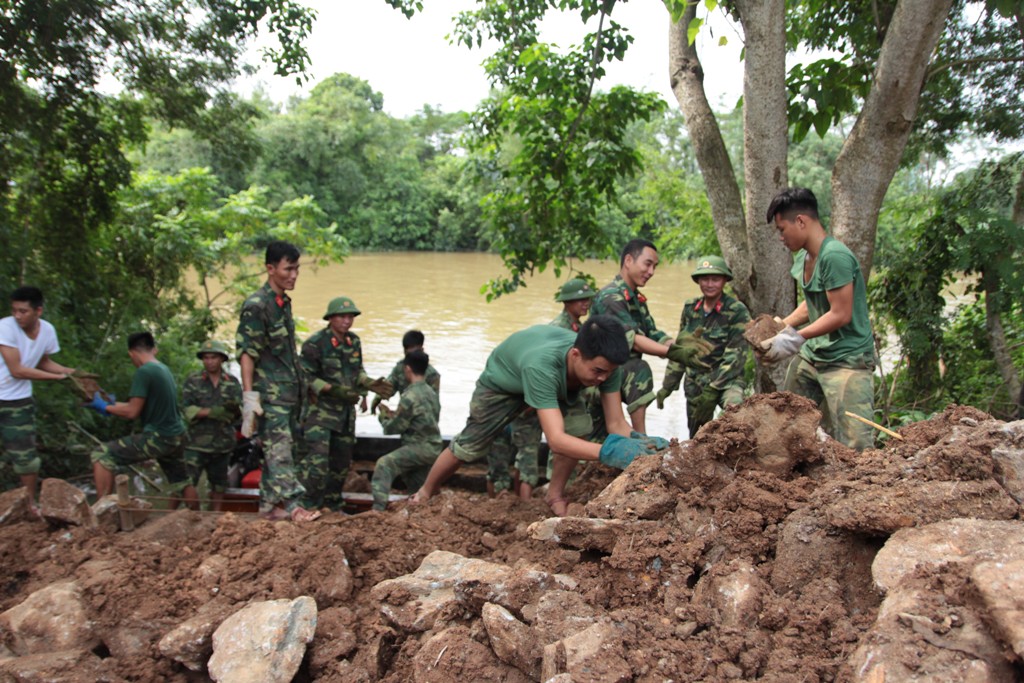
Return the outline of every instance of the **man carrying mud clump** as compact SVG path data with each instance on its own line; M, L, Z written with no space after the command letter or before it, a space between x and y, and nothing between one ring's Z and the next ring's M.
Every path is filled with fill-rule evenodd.
M847 415L847 411L868 419L873 415L874 340L868 313L865 284L858 260L847 247L827 234L819 219L816 196L807 188L787 188L774 197L767 211L767 222L774 225L786 247L796 253L791 273L803 289L804 301L781 321L786 325L776 336L761 342L761 348L755 350L765 363L775 363L798 354L787 370L785 389L818 402L823 414L824 429L834 438L852 448L862 450L873 445L874 433L871 427Z
M264 456L260 486L261 514L269 520L290 519L297 522L311 521L320 517L320 512L306 509L299 504L306 491L296 476L295 462L296 436L302 404L302 377L297 358L294 321L288 292L294 289L299 273L299 250L292 243L274 241L267 245L265 256L267 282L244 302L236 335L236 347L241 368L243 394L241 434L247 438L259 433L262 441Z
M591 316L577 334L548 325L537 325L512 334L491 353L474 391L466 426L441 453L412 502L421 504L433 496L441 485L465 462L474 462L488 456L493 443L502 430L528 407L535 409L555 462L546 500L557 515L565 514L564 486L576 460L597 460L612 467L625 468L635 457L657 450L657 445L644 438L630 438L630 428L622 413L620 390L622 379L620 366L629 359L629 347L620 322L608 316ZM592 424L579 425L574 434L567 433L565 415L570 411L585 411L580 394L585 387L599 387L608 436L602 445L584 440L592 430Z
M311 336L301 347L301 365L306 378L311 404L304 422L304 439L307 452L301 467L308 507L325 506L339 512L343 506L342 489L350 466L355 445L356 405L365 413L367 407L366 393L369 388L386 400L395 393L392 386L383 379L371 380L364 371L361 340L351 329L355 319L361 312L350 297L342 296L330 301L323 317L328 323L327 327Z
M677 343L685 343L687 338L698 337L713 345L713 350L705 356L696 356L687 364L670 361L667 367L662 386L657 395L658 409L663 408L665 399L679 387L680 381L685 375L684 386L689 434L691 439L703 425L712 420L716 407L742 403L745 386L743 374L748 352L748 346L743 336L745 324L750 321L750 314L745 305L724 292L724 285L734 277L722 256L708 256L698 260L698 266L691 276L701 289L702 296L686 301L682 310Z
M701 339L690 337L681 344L672 342L668 334L658 329L646 305L646 299L639 291L653 276L659 260L657 250L652 242L642 239L632 239L624 246L620 258L620 272L611 282L599 291L592 305L592 313L596 315L607 314L617 319L625 331L630 349L630 357L623 367L622 401L626 403L634 431L646 433L645 419L647 406L655 400L654 381L650 366L643 358L643 354L670 359L685 364L692 362L694 357L708 354L712 349L711 345Z

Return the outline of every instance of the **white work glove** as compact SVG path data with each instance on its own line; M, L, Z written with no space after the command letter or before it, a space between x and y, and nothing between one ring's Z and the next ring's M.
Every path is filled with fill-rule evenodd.
M776 335L759 343L762 349L761 358L765 363L776 363L797 353L806 340L794 327L788 325Z
M260 397L260 393L256 391L243 391L242 394L243 401L242 406L242 416L241 433L243 437L250 438L256 433L256 417L264 414L261 404Z

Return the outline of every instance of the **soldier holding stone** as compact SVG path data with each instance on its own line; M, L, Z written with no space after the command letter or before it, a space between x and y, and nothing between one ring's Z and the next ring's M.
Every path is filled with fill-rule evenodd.
M708 256L701 259L691 276L701 289L702 296L686 301L681 314L680 327L676 342L682 345L692 338L700 338L714 346L708 354L691 358L687 364L669 360L661 390L657 394L657 406L662 409L665 399L678 388L682 379L685 393L689 434L692 438L699 428L712 419L716 407L742 403L745 386L743 374L747 356L748 346L743 337L744 326L751 318L745 305L723 291L725 284L733 279L733 274L721 256Z
M342 490L352 459L355 442L356 405L361 403L361 411L366 412L366 391L372 390L384 399L393 395L393 387L383 379L371 380L364 371L361 341L351 330L355 317L362 314L351 298L343 296L331 300L323 317L328 323L327 327L311 336L302 346L301 363L312 400L304 424L304 438L307 451L302 469L308 504L313 507L326 506L339 511L343 506Z
M242 400L241 383L223 369L223 365L229 358L229 351L223 342L210 340L203 344L196 355L202 362L205 369L189 376L183 384L182 395L183 413L188 425L188 438L185 451L185 462L194 485L198 485L202 473L206 473L210 491L210 509L220 512L228 482L227 474L230 458L236 444L235 424L240 416L240 407Z

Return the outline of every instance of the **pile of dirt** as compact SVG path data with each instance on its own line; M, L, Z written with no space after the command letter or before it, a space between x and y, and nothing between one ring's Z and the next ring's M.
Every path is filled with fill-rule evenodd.
M901 429L904 440L859 455L820 433L815 406L789 393L755 396L703 428L696 438L635 462L623 474L590 464L569 491L574 517L552 520L544 503L447 491L422 506L348 516L330 515L308 526L183 511L151 519L129 534L24 520L4 525L0 550L5 579L0 588L0 612L19 606L37 590L74 580L91 628L91 647L32 674L59 681L207 681L205 670L193 671L167 654L161 638L198 614L219 621L251 602L312 596L318 609L316 632L295 681L362 681L541 680L541 674L562 674L561 681L768 680L903 680L964 670L964 680L1011 680L1023 671L1011 638L979 607L986 592L966 554L916 565L881 583L871 570L890 537L913 549L924 545L902 535L952 520L1020 520L1020 493L1012 460L1024 445L1024 426L1005 424L973 409L953 407L931 420ZM403 584L423 563L462 567L460 557L487 560L465 575ZM5 658L0 650L0 673L27 672L26 656ZM441 598L413 593L420 584L448 592ZM16 634L0 615L6 647L12 648ZM495 634L498 622L509 625L515 645ZM883 603L899 593L901 602L890 609ZM899 557L919 556L917 550L902 550Z

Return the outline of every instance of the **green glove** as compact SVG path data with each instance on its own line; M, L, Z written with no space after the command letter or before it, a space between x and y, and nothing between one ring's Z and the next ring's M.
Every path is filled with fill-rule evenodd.
M395 390L392 384L382 377L365 383L365 388L373 392L385 400L389 399L395 394Z
M619 469L625 469L637 457L651 453L651 449L646 442L636 439L629 438L616 434L611 434L604 441L599 453L599 461L603 464Z
M358 388L338 385L332 385L331 388L327 393L331 397L352 405L357 404L362 396Z
M229 421L227 411L223 406L215 406L209 408L208 411L207 418L218 421Z
M673 393L672 390L665 389L663 388L657 392L656 397L656 402L658 409L664 409L664 403L667 398Z
M710 354L714 349L714 344L693 335L683 336L669 347L666 357L687 367L711 368L710 364L702 361L700 357Z
M670 442L662 437L648 435L635 431L631 431L630 438L646 442L651 450L656 451L665 449L670 446Z
M701 394L690 401L691 410L690 411L694 422L701 424L711 421L718 403L718 392L712 389L705 389Z

